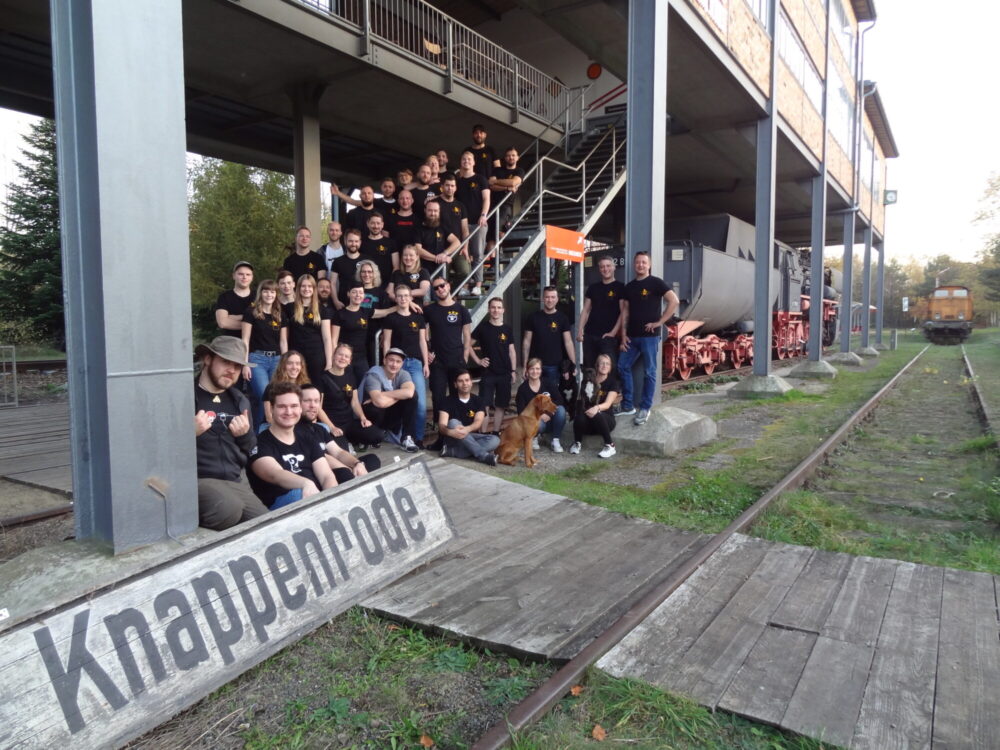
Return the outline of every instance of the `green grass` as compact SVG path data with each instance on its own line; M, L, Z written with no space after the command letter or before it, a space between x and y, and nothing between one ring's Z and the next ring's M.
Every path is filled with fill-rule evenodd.
M22 344L16 346L15 354L18 361L29 362L35 360L42 360L65 359L66 353L60 350L44 344Z

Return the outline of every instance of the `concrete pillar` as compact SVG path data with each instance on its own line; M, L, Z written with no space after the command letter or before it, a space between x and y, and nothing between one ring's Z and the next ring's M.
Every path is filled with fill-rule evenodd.
M153 4L122 0L51 0L51 15L70 403L71 446L77 539L108 543L115 553L193 531L198 521L193 424L193 354L190 304L185 157L186 148L181 9L180 3ZM157 238L155 253L136 240L136 233Z
M321 234L319 225L322 217L319 102L326 85L301 84L293 88L290 95L293 103L294 172L296 205L296 220L298 224L310 227L314 235Z
M865 243L862 285L861 338L860 347L856 353L863 357L878 357L878 351L870 346L870 333L871 317L870 313L871 301L871 264L872 238L873 232L870 223L864 234Z

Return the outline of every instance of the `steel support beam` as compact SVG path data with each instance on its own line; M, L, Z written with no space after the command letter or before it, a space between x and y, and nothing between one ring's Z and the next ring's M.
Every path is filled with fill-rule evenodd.
M633 261L638 251L650 252L653 276L663 277L663 264L667 118L667 72L668 4L647 0L630 0L629 9L627 130L628 136L626 151L628 178L626 185L626 279L634 278ZM662 378L662 350L657 347L657 384ZM654 404L660 400L658 387L654 394Z
M844 214L843 233L843 286L840 311L841 319L841 337L839 349L841 353L850 353L851 324L853 296L852 292L853 278L853 250L855 231L856 211L849 211Z
M876 315L875 345L877 349L884 346L882 338L883 334L884 318L884 285L885 257L884 242L878 244L879 259L878 259L876 303L877 308Z
M861 340L860 344L862 351L870 348L870 335L869 331L871 322L870 318L871 296L871 260L873 231L870 224L865 228L864 239L865 246L863 260L863 268L861 300L863 305L861 319Z
M185 158L185 120L181 4L152 4L121 0L51 0L51 17L70 403L71 450L77 539L103 542L117 552L193 531L198 521L193 425L193 390ZM135 241L137 231L156 239L155 253ZM156 316L156 326L148 325L150 313Z
M812 362L819 362L822 358L823 309L824 275L824 253L826 233L826 191L827 175L825 158L821 163L820 175L812 179L810 282L810 307L809 316L810 328L808 346L808 359Z
M320 234L319 225L322 217L320 136L319 102L326 85L301 84L293 88L290 95L293 103L293 130L296 218L297 224L310 227L314 234Z

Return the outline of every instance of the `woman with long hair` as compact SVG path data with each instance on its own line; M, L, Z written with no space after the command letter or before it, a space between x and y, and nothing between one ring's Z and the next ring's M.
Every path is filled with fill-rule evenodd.
M254 426L258 427L264 420L263 394L268 384L275 374L280 355L280 344L282 325L282 310L277 301L278 291L276 281L266 278L258 287L255 300L244 314L242 325L242 338L249 354L248 361L256 367L244 367L244 376L250 383L254 422Z
M557 384L542 378L542 361L538 358L532 358L527 361L525 372L525 379L517 390L515 398L517 412L521 413L531 400L540 393L547 393L557 406L556 413L550 417L543 415L539 424L538 434L533 438L533 449L538 449L538 435L548 432L552 438L551 448L554 453L562 453L561 437L567 418L566 409Z
M331 431L341 448L345 447L341 441L345 439L354 445L355 449L359 452L367 445L378 446L382 438L382 430L374 425L363 413L358 393L359 381L355 376L351 366L353 350L349 344L341 342L334 348L332 365L324 372L320 382L320 389L323 396L324 411L329 418Z
M583 434L600 434L604 442L603 448L597 453L600 458L609 458L617 453L615 445L611 438L611 433L615 427L613 408L620 392L620 385L613 371L611 356L603 353L596 358L595 364L596 374L592 384L586 381L581 385L582 390L593 384L596 389L595 393L581 394L591 406L585 410L579 407L573 424L574 442L568 451L572 454L580 453Z
M298 278L294 302L283 307L284 325L282 329L281 350L295 349L302 353L310 381L315 384L329 365L332 353L331 322L332 313L328 311L324 313L321 309L316 291L316 279L307 273Z
M273 375L262 396L264 403L264 422L257 428L259 429L271 421L271 408L267 398L272 384L282 382L290 382L300 386L309 382L305 368L304 359L300 352L293 350L289 350L280 355Z
M403 367L411 376L415 389L414 399L416 400L413 424L404 426L404 432L412 437L418 448L422 449L426 423L426 382L429 375L429 357L428 353L426 323L423 315L413 313L411 309L412 291L407 285L400 285L397 290L396 305L392 313L385 318L382 336L382 359L390 347L402 349L405 355Z
M400 268L394 271L386 288L386 293L389 299L395 301L395 290L403 284L412 290L412 300L421 303L425 301L430 293L430 277L428 272L422 268L420 258L414 245L409 244L403 247L400 256Z

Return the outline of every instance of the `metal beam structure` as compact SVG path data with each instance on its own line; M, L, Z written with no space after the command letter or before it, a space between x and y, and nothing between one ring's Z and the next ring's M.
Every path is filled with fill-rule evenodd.
M810 298L808 356L810 362L819 362L822 358L822 353L824 273L824 255L826 235L827 187L827 156L829 133L827 123L829 104L830 57L829 48L831 39L830 8L831 0L826 0L826 10L823 94L821 105L821 117L823 124L823 135L818 175L812 181L810 280Z
M314 235L322 235L319 225L322 217L320 135L319 101L325 89L325 85L302 84L294 88L290 94L293 104L293 138L296 223L310 227Z
M864 232L864 254L861 298L863 307L861 317L860 347L863 352L870 348L870 334L871 280L871 260L873 232L870 222Z
M877 275L877 287L875 344L876 349L883 348L884 344L882 339L884 322L884 287L885 257L884 242L878 244L878 251L879 255Z
M853 299L852 291L853 277L853 249L855 233L855 223L856 211L850 210L843 214L843 257L842 280L843 286L841 299L840 318L841 335L839 350L841 354L850 354L851 323L851 314Z
M154 5L126 0L51 0L51 17L70 405L71 447L77 538L107 544L116 553L193 531L198 522L193 425L193 390L188 237L186 196L183 48L180 4ZM156 238L155 252L136 240L137 234Z

